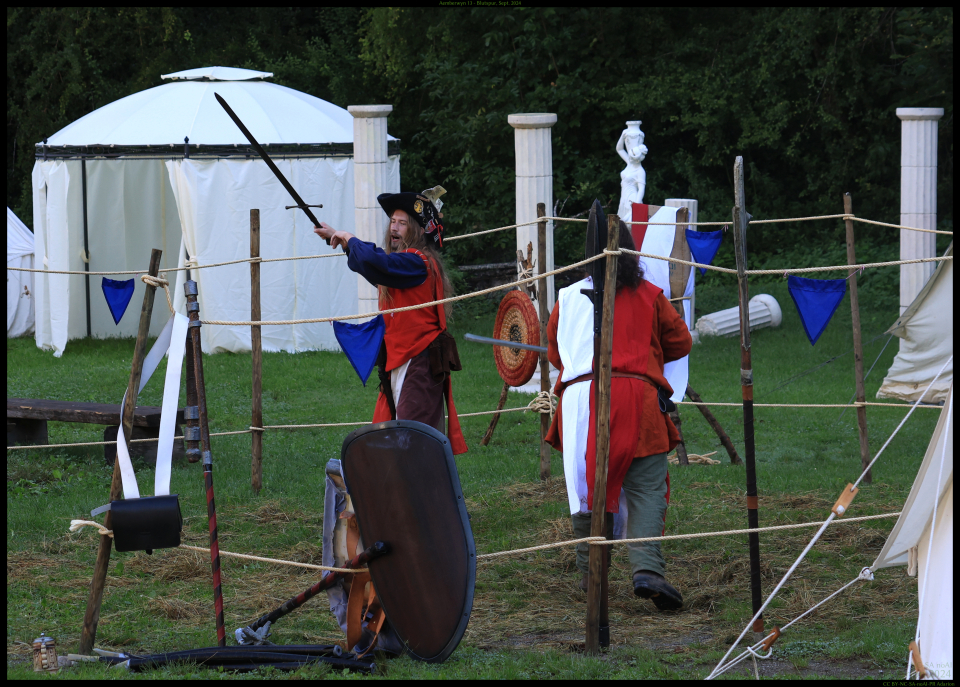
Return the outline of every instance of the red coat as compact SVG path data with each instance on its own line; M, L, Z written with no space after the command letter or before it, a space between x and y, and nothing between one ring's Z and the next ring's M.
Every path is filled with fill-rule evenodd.
M690 354L692 339L683 320L662 294L662 290L645 280L636 289L622 288L617 291L614 304L613 371L646 374L659 385L671 391L663 370L664 364ZM622 483L633 458L671 451L679 442L679 434L668 415L660 411L655 388L646 381L630 378L612 378L611 383L611 402L610 445L606 504L608 512L617 512ZM591 382L591 413L587 448L586 473L588 489L588 506L592 509L596 443L596 410L592 401L595 382ZM551 314L548 326L548 358L553 365L563 371L557 341L559 302ZM545 439L556 449L562 451L562 413L559 407ZM561 396L566 384L558 381L554 392Z
M385 316L385 340L387 353L387 371L393 370L424 351L446 327L445 311L442 305L389 314ZM388 297L380 302L381 309L400 308L443 299L442 283L434 262L417 249L408 249L404 251L418 254L423 260L427 268L427 277L420 286L404 289L387 288ZM453 454L466 453L467 448L460 426L453 398L451 378L447 376L444 393L447 404L448 428ZM379 393L373 419L374 423L393 420L386 397Z

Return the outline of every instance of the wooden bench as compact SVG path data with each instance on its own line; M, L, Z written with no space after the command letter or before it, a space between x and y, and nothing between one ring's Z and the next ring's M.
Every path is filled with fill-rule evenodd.
M107 404L36 399L8 398L7 413L7 445L44 445L49 443L47 423L51 421L107 425L104 431L104 441L116 441L118 429L121 421L121 406L117 404ZM132 439L157 438L159 434L161 407L136 406ZM140 457L150 464L156 464L157 442L131 443L131 455ZM184 456L183 439L177 439L174 443L173 457L178 460ZM111 466L116 454L116 446L104 445L104 457ZM177 410L175 436L182 437L183 408Z

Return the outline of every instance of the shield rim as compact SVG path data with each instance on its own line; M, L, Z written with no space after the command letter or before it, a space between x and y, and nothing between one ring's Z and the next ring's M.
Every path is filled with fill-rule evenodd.
M399 427L419 431L440 441L444 448L444 453L448 470L447 474L454 492L457 497L458 511L467 542L468 565L467 588L459 624L450 640L440 653L433 657L422 657L411 650L406 639L397 632L408 654L417 660L429 663L439 663L445 661L457 647L462 639L471 616L475 593L477 556L475 543L456 464L449 439L442 433L426 424L409 420L391 420L361 427L348 434L343 441L341 451L341 472L348 494L350 490L349 483L344 467L346 450L351 443L365 434ZM396 632L397 627L390 615L390 611L381 598L381 603L388 620ZM358 516L357 520L362 541L373 541L363 533L363 524ZM371 565L369 569L375 586L374 569L379 566Z

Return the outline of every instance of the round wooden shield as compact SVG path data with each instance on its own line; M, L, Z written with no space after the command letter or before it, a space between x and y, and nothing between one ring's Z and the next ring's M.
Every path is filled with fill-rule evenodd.
M515 290L507 293L499 307L493 334L493 338L540 346L540 325L537 311L528 295L521 291ZM494 357L499 374L505 382L514 387L522 386L531 380L539 361L538 352L502 346L494 346Z

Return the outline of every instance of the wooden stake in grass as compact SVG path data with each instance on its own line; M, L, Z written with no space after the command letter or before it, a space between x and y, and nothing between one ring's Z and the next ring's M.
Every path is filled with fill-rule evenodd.
M251 422L253 427L263 428L262 402L262 346L260 325L251 325L252 385L252 399ZM252 451L251 482L254 493L259 494L262 487L262 453L263 431L254 429L252 433ZM251 320L259 321L261 317L260 282L260 262L251 261L250 266L251 288ZM259 209L250 209L250 258L260 258L260 218Z
M508 382L504 382L496 409L498 411L494 414L486 431L481 440L480 444L484 446L488 445L491 439L500 417L500 412L503 408L507 399L508 393L510 386Z
M696 406L700 411L708 423L714 430L728 454L732 464L737 465L743 464L731 440L707 406L703 405ZM686 394L694 403L703 404L702 398L688 385L686 389Z
M126 396L121 418L123 433L129 451L133 428L134 415L152 314L156 287L145 283L145 291ZM86 610L84 616L78 653L83 654L90 654L94 646L108 567L112 546L112 537L101 534ZM115 459L110 492L110 502L118 500L123 492L118 459ZM152 249L148 272L149 276L158 277L162 250ZM108 510L105 515L104 526L109 530L112 525L112 512Z
M863 358L857 278L857 270L851 269L848 277L852 317L853 340L855 367L855 397L859 404L865 401ZM863 470L869 465L870 457L865 406L857 406L857 411L858 431L862 466ZM849 265L856 265L854 226L851 219L845 219L847 259ZM848 193L844 193L844 214L852 215L852 196ZM872 482L872 471L867 471L862 481L868 484Z
M735 206L733 210L734 238L739 290L741 352L741 381L743 405L747 509L749 528L758 528L758 495L756 479L753 401L753 378L751 354L748 287L746 271L746 240L747 214L745 205L743 158L737 155L734 168L735 194ZM753 615L758 613L762 604L760 570L759 537L757 533L750 533L748 537L751 572L751 591ZM753 626L754 633L762 633L764 629L763 617L759 616Z
M551 456L551 447L545 440L550 424L550 415L542 412L540 416L541 426L540 451L540 471L539 476L542 481L549 480L551 472L550 462ZM540 337L541 345L545 346L547 341L547 324L548 320L547 279L543 278L539 281L537 290L540 322ZM538 255L539 271L542 276L547 271L546 244L547 229L546 221L542 220L538 224ZM542 352L539 357L541 384L541 392L550 392L549 364L546 352ZM537 214L539 218L545 217L545 203L537 203Z
M616 291L617 255L607 255L605 281L603 288L602 325L599 342L595 336L596 434L596 461L591 521L591 536L610 536L609 529L606 525L606 498L610 437L610 413L614 311L614 303ZM588 576L586 634L586 653L597 654L601 648L609 648L608 588L609 546L590 546ZM607 248L611 252L619 250L619 217L612 215L608 217Z

